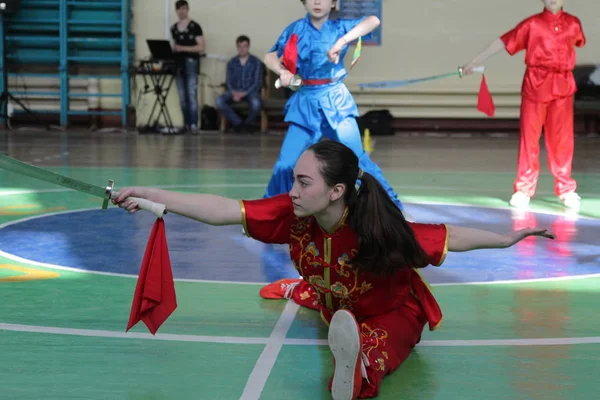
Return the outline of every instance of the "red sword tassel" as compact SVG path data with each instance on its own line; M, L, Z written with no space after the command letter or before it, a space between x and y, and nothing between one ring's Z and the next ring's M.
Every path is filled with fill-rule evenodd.
M297 47L298 37L294 32L290 37L284 49L282 60L284 65L292 74L296 75L297 65L298 52Z

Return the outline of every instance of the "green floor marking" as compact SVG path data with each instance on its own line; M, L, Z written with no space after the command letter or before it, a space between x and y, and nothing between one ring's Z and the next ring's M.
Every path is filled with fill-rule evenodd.
M462 400L468 398L495 399L520 398L566 399L587 398L596 391L595 365L600 357L600 345L573 345L569 346L536 346L460 347L418 347L396 371L384 378L378 399L385 400L405 399L410 400L430 399L451 400ZM285 346L280 354L260 400L276 400L284 398L305 399L331 399L327 386L333 371L332 355L327 347Z
M91 400L122 399L132 400L211 399L238 399L242 393L246 381L263 349L263 345L232 345L209 343L170 342L150 340L134 340L0 331L0 352L3 366L0 373L3 397L13 400L27 400L41 398L47 400L82 399Z
M69 328L108 330L124 332L129 316L136 279L88 274L59 270L61 275L58 279L11 283L0 283L3 297L11 300L0 308L0 322L13 324L36 325ZM227 285L206 283L176 282L176 289L178 308L161 328L159 333L171 333L195 335L226 336L269 337L283 309L284 304L271 302L261 299L258 295L259 286L251 285ZM141 321L131 332L149 332Z
M433 293L441 307L444 321L438 330L430 332L427 325L422 340L459 340L580 337L588 336L597 331L598 322L590 317L600 305L599 301L592 300L600 281L600 277L562 281L487 285L433 286ZM327 331L316 311L303 309L298 314L288 334L288 338L311 339L326 339Z
M90 399L122 398L128 400L185 398L238 399L264 346L134 340L0 331L0 353L6 367L0 370L3 393L13 399L31 399L43 393L45 399L85 398ZM393 375L384 380L380 399L464 399L470 396L488 399L523 398L593 398L596 388L594 371L600 356L599 345L557 346L419 347ZM598 324L593 317L600 305L596 300L600 278L568 281L433 287L444 314L444 323L438 332L424 331L423 340L550 338L596 336ZM124 332L128 318L136 279L48 269L0 258L0 262L60 272L56 279L0 284L0 294L9 301L0 306L0 323L22 324ZM162 333L263 338L270 336L286 302L260 299L256 285L177 282L178 308L158 332ZM141 168L80 168L60 167L47 169L100 185L113 178L118 188L128 185L184 185L174 190L217 194L234 198L261 198L271 170L208 170ZM386 171L385 176L405 202L443 202L506 208L512 191L513 173ZM327 387L333 366L328 346L283 346L261 399L330 399ZM6 191L21 189L55 190L59 187L0 171L0 224L31 216L13 211L48 210L100 209L100 199L73 192L53 192L5 196ZM575 174L583 199L580 215L600 218L600 177L596 174ZM287 338L325 339L327 330L315 311L300 309ZM553 195L553 177L546 173L541 175L537 196L532 200L531 211L563 213L564 209ZM148 332L141 322L131 331ZM15 275L0 268L0 278ZM183 187L187 185L209 185L204 187Z

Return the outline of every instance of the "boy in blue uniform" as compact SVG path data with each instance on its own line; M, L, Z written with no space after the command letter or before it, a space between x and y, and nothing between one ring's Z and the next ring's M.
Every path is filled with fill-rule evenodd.
M350 20L330 20L329 16L336 4L336 0L301 0L307 11L307 16L294 22L285 29L264 59L265 65L280 76L281 87L289 87L294 75L301 76L302 84L288 101L284 109L285 119L290 125L266 191L266 198L290 191L293 183L293 167L302 153L311 145L323 138L340 142L352 149L359 159L361 169L376 177L399 208L404 209L397 195L386 181L381 170L370 158L363 148L359 129L355 119L359 114L351 94L342 81L348 75L342 61L348 49L348 44L358 38L369 34L380 25L379 18L372 16Z

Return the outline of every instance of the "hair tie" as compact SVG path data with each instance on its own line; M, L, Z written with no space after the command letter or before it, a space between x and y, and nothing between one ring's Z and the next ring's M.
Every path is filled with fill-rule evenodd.
M362 179L363 175L363 170L359 168L358 172L358 176L357 179L360 179L358 180Z

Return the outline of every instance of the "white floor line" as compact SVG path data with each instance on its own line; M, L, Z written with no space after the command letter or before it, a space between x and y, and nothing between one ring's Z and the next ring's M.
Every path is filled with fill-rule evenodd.
M529 279L504 280L494 281L470 281L437 283L430 283L431 287L452 286L485 285L496 285L519 284L566 281L596 278L600 277L600 273L592 274L572 275L561 277L535 278ZM138 275L132 274L124 274L98 271L81 269L40 262L35 261L23 258L0 250L0 256L13 261L34 266L38 266L57 270L61 270L87 274L116 277L121 277L131 279L138 279ZM243 285L262 286L272 282L250 282L234 281L175 278L175 282L199 283L216 284Z
M0 330L19 332L40 333L62 335L125 339L136 339L166 341L187 342L215 343L238 344L268 344L268 338L237 337L215 336L185 335L181 334L165 334L157 333L155 336L149 333L131 332L124 332L101 330L78 329L40 326L0 323Z
M107 272L88 270L68 267L52 264L39 262L22 258L0 250L0 256L13 261L30 265L48 268L56 270L61 270L87 274L99 275L104 276L119 277L131 279L138 279L138 275L132 274L126 274ZM232 281L210 280L179 278L175 278L174 281L179 282L207 283L242 285L256 285L261 286L271 283L269 282L250 282Z
M561 277L540 278L520 280L485 281L457 282L440 283L438 284L432 283L431 286L452 286L475 285L490 285L513 284L553 281L565 281L590 278L599 277L600 273L596 274L576 275ZM133 279L139 278L134 274L125 274L88 270L46 263L26 259L0 250L0 256L19 262L54 269L63 270L87 274L121 277ZM13 225L33 220L57 215L99 210L97 208L85 208L81 209L57 211L39 215L30 216L0 224L0 230ZM420 201L418 202L402 202L407 205L411 204L420 205L444 205L462 207L473 207L491 209L501 209L514 211L514 209L508 206L499 207L478 205L474 206L467 204L448 202L436 202ZM223 281L175 278L174 280L178 282L212 283L246 285L265 285L271 282L253 282ZM537 214L564 216L563 213L552 211L540 211L536 210L530 212ZM576 218L596 221L600 220L597 218L578 215ZM199 187L203 185L188 185L195 187ZM249 184L245 186L251 186L255 184ZM64 191L68 191L71 189L64 189ZM226 186L229 184L224 184L221 186ZM62 191L63 189L56 189Z
M531 283L550 282L555 282L577 280L593 278L597 278L600 277L600 273L591 274L573 275L559 277L535 278L529 279L506 280L490 281L457 282L437 283L430 283L430 286L438 287L443 286L455 286L478 285L490 285L521 284Z
M300 306L289 300L270 337L243 337L209 336L177 334L156 334L132 332L127 333L114 331L64 328L43 326L0 323L0 331L8 331L105 338L132 339L184 342L236 344L262 344L266 346L255 366L246 386L248 394L258 395L255 390L262 390L270 372L283 345L316 346L328 346L327 339L301 339L285 338ZM559 345L600 344L600 337L573 337L571 338L532 338L510 339L458 340L423 340L416 346L421 347L480 347L503 346L540 346ZM259 397L246 397L250 399Z
M600 337L579 337L575 338L548 338L516 339L504 339L482 340L447 340L423 341L416 346L439 347L462 347L466 346L471 347L486 346L484 347L499 346L540 346L563 345L592 344L600 344Z
M252 400L259 399L278 356L285 341L288 332L298 311L299 307L294 301L288 301L272 333L264 350L257 361L249 377L240 400Z

